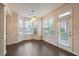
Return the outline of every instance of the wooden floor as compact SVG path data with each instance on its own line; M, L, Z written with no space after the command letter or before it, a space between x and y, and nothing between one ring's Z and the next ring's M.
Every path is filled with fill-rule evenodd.
M28 40L30 41L23 41L17 44L7 46L7 52L6 56L74 56L74 55L57 47L54 46L46 42L42 41L32 40Z

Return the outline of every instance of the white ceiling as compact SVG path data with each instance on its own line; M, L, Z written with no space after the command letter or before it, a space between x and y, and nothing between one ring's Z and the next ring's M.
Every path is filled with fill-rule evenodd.
M44 16L56 8L61 7L59 6L63 5L63 3L9 3L7 4L9 8L12 12L17 12L19 15L28 17L31 16L32 12L30 11L34 10L33 16L34 15L38 17L40 17Z

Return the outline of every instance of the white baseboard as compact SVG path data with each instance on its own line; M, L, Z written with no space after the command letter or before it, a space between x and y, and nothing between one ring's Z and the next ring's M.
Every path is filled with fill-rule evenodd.
M6 55L7 51L5 49L4 53L4 57Z

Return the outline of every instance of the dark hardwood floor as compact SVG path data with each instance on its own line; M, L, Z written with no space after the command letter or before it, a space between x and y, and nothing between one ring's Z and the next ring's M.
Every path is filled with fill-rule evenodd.
M15 44L7 46L7 51L6 56L76 56L64 50L52 45L48 43L43 41L33 40L27 40L29 41L24 41L20 42L17 44Z

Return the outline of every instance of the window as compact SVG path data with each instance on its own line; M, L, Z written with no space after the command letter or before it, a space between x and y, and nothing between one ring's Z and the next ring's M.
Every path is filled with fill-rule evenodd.
M48 32L48 20L44 20L43 23L43 31L44 33L42 34L46 35Z
M46 20L43 21L43 27L44 35L54 35L54 31L55 33L54 29L54 25L55 27L54 22L54 18L52 16L50 19Z
M32 25L30 21L25 21L24 33L25 35L29 35L32 34L32 26L30 25Z
M68 36L68 28L69 30L68 20L70 19L66 18L68 19L61 19L59 23L59 43L66 46L69 46L68 41L69 43Z
M69 32L71 32L70 28L73 28L71 27L71 21L70 21L71 11L67 11L63 13L58 16L59 17L59 39L58 42L59 44L69 47L70 42L69 42L70 40L69 40L71 38L71 36L69 36ZM70 35L71 35L71 34Z
M54 35L54 31L55 33L54 29L55 25L54 24L54 18L52 16L49 20L48 32L48 35Z
M21 35L23 31L23 22L22 18L19 17L18 24L19 29L18 30L18 31Z
M33 35L38 35L40 31L39 32L40 27L39 29L40 25L39 27L40 23L40 22L41 21L37 20L36 21L32 23L30 20L30 18L24 19L23 18L19 16L18 25L18 32L21 34L26 35L30 35L35 34Z
M33 25L34 29L33 34L37 35L38 34L38 30L39 26L38 27L39 23L38 20L33 23L34 27Z

